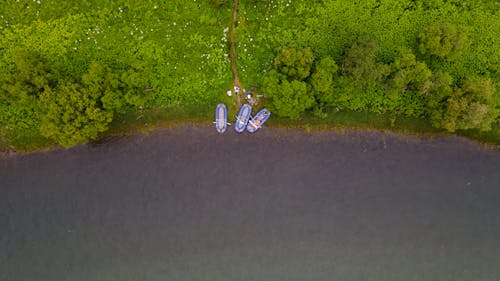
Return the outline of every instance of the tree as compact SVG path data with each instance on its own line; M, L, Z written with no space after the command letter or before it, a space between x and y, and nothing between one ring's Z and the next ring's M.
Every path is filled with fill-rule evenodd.
M283 48L274 61L274 65L278 72L286 75L289 80L297 80L304 81L308 76L309 78L313 62L313 55L311 49L308 48L304 49L287 48Z
M416 56L408 49L402 49L399 54L391 65L391 74L388 83L390 98L398 100L399 106L398 110L406 115L419 117L424 115L426 112L426 97L429 93L432 83L431 79L432 73L425 63L416 61Z
M313 96L308 94L307 85L305 82L296 80L288 81L284 75L279 74L276 70L272 70L264 77L263 88L269 98L270 98L273 111L278 115L283 117L296 118L307 109L312 107L315 101Z
M449 73L440 71L433 74L432 79L432 83L428 93L426 96L426 116L430 118L431 123L434 127L438 128L442 127L443 116L445 111L446 111L447 101L453 93L453 78Z
M264 76L263 83L263 90L270 99L273 111L278 115L283 117L296 118L307 109L311 108L315 102L314 96L308 93L308 85L305 80L310 77L313 63L313 56L312 52L309 48L305 49L283 48L274 60L274 69L269 72Z
M11 56L7 64L12 67L6 67L0 70L0 103L1 113L0 121L1 131L5 131L4 136L8 134L13 136L24 134L35 135L38 133L40 122L40 109L38 105L38 96L43 92L48 90L56 84L57 72L49 67L45 59L36 52L29 52L23 49L17 48L12 50Z
M459 129L479 129L483 131L490 130L492 124L499 115L495 107L493 96L495 93L495 89L489 78L479 77L474 77L465 79L462 87L455 90L450 98L447 100L446 107L441 125L444 128L452 132Z
M426 28L418 35L419 43L419 51L423 54L437 57L443 59L448 59L458 54L468 46L468 35L466 29L452 24L444 23L437 23Z
M389 72L389 66L377 62L376 59L378 53L378 49L373 40L365 37L361 37L356 39L345 55L341 68L342 73L351 77L354 83L363 89L375 88L387 75Z
M312 87L315 96L318 103L320 107L324 107L326 105L331 105L333 98L332 96L333 92L333 78L337 71L338 71L338 67L335 62L331 57L325 57L317 64L313 73L309 81Z
M98 102L100 97L100 92L85 88L73 82L67 81L60 83L56 89L44 91L40 97L40 102L45 112L40 129L42 135L53 140L66 147L69 147L79 143L84 143L91 139L96 139L99 133L106 131L113 118L113 112L104 110Z
M44 91L40 96L40 104L43 109L42 123L40 129L42 135L53 140L67 148L78 143L83 143L97 138L99 133L106 131L115 114L124 112L128 109L144 105L145 101L144 94L144 89L148 81L148 73L137 65L130 66L128 70L121 72L112 69L100 62L92 62L86 72L79 81L67 80L60 81L55 88Z
M427 93L432 85L431 79L432 73L425 63L417 61L415 56L409 49L403 49L400 53L391 66L392 70L392 73L390 81L390 89L396 93L405 93L409 92L422 93Z

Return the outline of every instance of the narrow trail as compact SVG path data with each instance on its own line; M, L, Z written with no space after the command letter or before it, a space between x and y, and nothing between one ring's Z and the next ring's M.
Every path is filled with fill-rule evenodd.
M237 24L238 6L238 0L234 0L233 12L231 29L230 34L230 48L231 68L234 79L233 83L235 87L240 87L238 88L242 89L241 83L239 79L236 63L237 54L236 56L235 37L235 29ZM241 106L241 98L239 93L235 94L237 98L237 102L239 107Z

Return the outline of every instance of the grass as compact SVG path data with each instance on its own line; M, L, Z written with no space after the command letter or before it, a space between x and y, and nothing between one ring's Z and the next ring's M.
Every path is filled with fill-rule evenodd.
M304 114L300 119L294 120L274 116L266 123L268 127L298 129L308 131L337 130L341 131L346 129L392 131L398 133L422 136L445 135L453 135L445 131L432 127L430 123L424 120L399 116L393 116L364 112L354 112L329 110L321 118L311 112ZM212 126L214 111L210 107L199 105L200 106L166 108L162 107L139 111L133 111L115 118L108 131L100 135L98 142L104 141L109 138L145 133L160 128L173 128L188 124L206 126ZM20 135L9 144L0 138L0 151L14 150L20 153L51 149L57 147L55 143L43 137L35 136ZM500 147L500 125L496 124L491 131L481 132L476 130L460 131L456 135L468 138L493 147ZM233 100L227 98L229 107L229 121L238 112Z
M334 111L330 110L321 118L310 112L303 115L300 119L294 120L274 116L265 124L270 127L281 128L293 128L307 131L338 130L352 129L357 130L369 130L392 131L398 133L422 136L449 135L453 134L441 129L434 128L428 121L420 119L401 116L392 116L367 112ZM158 128L171 128L188 124L212 126L214 110L205 106L187 108L160 108L139 112L135 112L122 116L113 123L109 131L103 134L103 137L119 136L140 133L145 133ZM456 132L456 135L475 140L483 144L495 147L500 147L500 125L495 125L491 131L483 132L473 130ZM229 105L229 121L237 112L236 105Z
M108 131L102 134L101 138L147 132L160 127L168 128L184 124L212 125L213 109L219 101L228 105L230 119L234 120L238 110L235 99L226 96L225 92L231 85L231 74L227 56L228 48L226 28L230 25L231 5L216 10L209 1L170 1L156 4L151 1L120 0L104 2L95 0L62 2L58 0L49 0L37 5L35 9L24 9L24 4L12 1L0 8L0 14L5 15L4 30L9 26L17 26L12 36L0 37L3 44L0 55L19 45L39 50L42 55L51 55L62 46L66 46L68 57L53 56L55 62L69 66L63 70L73 75L84 72L87 62L94 60L109 60L111 64L121 65L124 61L137 59L151 65L154 75L151 86L155 89L149 110L134 111L116 117ZM312 46L317 57L328 54L339 60L349 34L376 25L359 19L364 15L367 19L385 21L385 17L372 17L369 11L362 15L356 10L362 6L351 4L355 10L342 11L334 5L344 5L342 1L331 1L328 12L314 8L322 1L287 0L240 2L239 24L236 30L239 74L242 83L247 87L254 85L259 89L263 74L272 67L272 59L283 45ZM330 109L324 117L307 112L301 119L293 120L272 116L267 126L294 128L309 130L376 129L419 135L451 135L447 132L432 127L426 120L364 112L335 111ZM0 136L0 150L13 150L25 152L56 147L53 142L33 133L19 131L16 135ZM491 131L483 132L476 130L460 131L455 134L500 147L500 124L496 124ZM400 42L408 41L397 25L393 25L395 29L389 34L381 27L375 35L379 44L392 44L394 37ZM404 22L413 33L425 22L416 23ZM400 19L400 14L387 14L393 19ZM65 42L61 41L62 36L55 31L67 34ZM426 14L426 23L436 15ZM46 38L45 44L39 44L39 38ZM345 24L343 18L349 19L350 25ZM471 21L480 30L478 21ZM425 15L413 14L417 18ZM75 61L67 63L66 59Z

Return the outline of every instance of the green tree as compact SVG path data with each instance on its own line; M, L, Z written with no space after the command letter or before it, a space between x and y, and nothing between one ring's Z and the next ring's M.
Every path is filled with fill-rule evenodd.
M395 60L391 66L392 70L391 80L389 81L391 90L396 93L405 93L409 92L426 93L428 92L432 84L431 79L432 73L425 63L417 61L415 56L410 50L406 49L401 51L399 55Z
M366 37L361 37L356 39L345 55L341 68L341 72L345 75L351 77L354 83L363 89L375 88L379 83L385 79L390 70L388 66L377 62L378 49L374 41Z
M426 115L429 116L431 123L434 127L440 128L443 120L443 115L446 110L447 102L448 98L453 94L453 78L449 73L445 72L437 72L433 74L432 80L432 84L430 89L428 95L426 95L427 105L427 111Z
M2 110L0 112L0 131L9 138L10 135L14 136L22 134L35 135L38 133L40 121L40 109L38 105L38 96L43 92L50 89L56 84L57 72L50 68L45 59L36 52L29 52L23 49L17 48L12 50L10 63L11 67L0 69L0 106Z
M123 113L131 107L137 107L144 106L146 102L146 95L144 90L149 84L151 74L148 68L141 62L137 62L122 72L114 70L99 62L93 62L89 67L88 72L82 76L82 85L90 91L103 94L100 98L104 109L112 111L116 113Z
M432 73L425 63L417 61L415 56L409 49L403 49L391 65L392 73L388 82L389 92L391 94L391 98L399 100L399 112L409 116L423 116L426 112L426 97L429 93L432 83Z
M267 96L270 98L272 110L278 115L283 117L296 118L303 112L313 106L315 102L314 97L308 93L307 85L306 82L296 80L288 81L282 74L278 74L276 70L272 70L264 77L263 88Z
M468 36L467 29L448 23L437 23L426 28L418 35L419 43L419 51L423 54L433 56L444 59L448 59L458 54L468 46Z
M99 133L106 131L113 118L113 112L104 110L99 104L100 92L85 88L75 83L67 81L60 83L56 89L44 91L40 96L40 102L45 114L43 116L40 130L42 135L55 141L65 147L69 147L79 143L84 143L92 139L96 139Z
M478 129L486 131L491 129L491 125L498 116L498 112L495 108L494 99L495 89L489 78L478 77L467 78L464 82L462 87L455 90L452 95L447 101L446 110L443 115L442 127L452 132L459 129Z
M129 109L144 105L145 101L144 94L144 89L148 82L148 74L142 67L135 65L122 73L112 69L100 62L92 62L89 67L87 72L82 76L80 81L61 81L56 88L44 91L40 96L40 103L44 111L41 128L41 134L66 147L96 139L99 133L106 131L115 114L124 112Z
M125 94L123 95L124 101L127 107L143 107L147 102L149 98L146 93L145 89L151 85L151 79L152 75L151 68L143 62L139 60L135 60L120 76L120 78L122 83L121 87L121 91Z
M335 62L330 56L324 58L317 64L313 73L309 81L312 87L315 96L319 106L324 107L328 105L332 105L334 99L333 94L333 79L338 70L338 67Z
M311 73L311 69L313 64L313 54L310 48L303 49L287 48L283 48L274 61L274 65L278 72L283 74L287 76L289 80L298 80L302 81L309 77Z

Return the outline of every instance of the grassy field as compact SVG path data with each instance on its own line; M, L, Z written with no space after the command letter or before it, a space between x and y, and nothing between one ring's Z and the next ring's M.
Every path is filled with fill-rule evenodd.
M79 1L48 0L44 1L17 0L4 2L0 9L0 77L13 73L20 67L16 59L16 51L20 48L43 59L51 73L60 76L59 81L80 81L92 63L99 62L118 73L132 69L142 69L139 75L148 74L148 90L141 105L129 108L126 112L114 112L112 121L105 125L106 130L98 134L99 138L147 131L153 128L189 123L212 124L214 106L221 101L228 104L231 118L237 111L235 99L226 96L225 92L232 87L229 53L229 30L231 23L232 1L143 1L117 0L104 2L95 0ZM238 23L236 29L237 65L241 82L247 88L254 87L262 93L264 76L274 68L273 61L283 47L311 48L316 62L326 56L332 57L341 69L353 37L369 35L378 49L376 63L391 65L400 48L418 49L418 35L428 24L443 21L467 28L470 43L460 56L445 61L417 54L417 59L425 63L433 73L446 72L453 78L453 87L461 87L462 80L469 75L483 75L492 81L496 91L493 97L496 111L500 111L500 20L500 6L497 1L464 1L461 6L452 1L365 1L358 3L343 1L270 0L266 1L240 1ZM337 84L334 77L335 96L333 102L318 115L313 107L308 109L297 119L289 119L273 114L268 126L290 127L308 129L342 129L346 128L388 130L419 135L438 134L450 134L442 129L434 128L425 114L402 114L403 109L386 106L380 90L351 91L357 82L352 79L346 92ZM46 112L38 97L38 92L15 95L9 87L0 85L0 148L27 151L56 146L55 140L43 136L40 130ZM468 130L457 130L456 134L490 144L500 145L500 124L497 117L490 131ZM259 105L273 108L272 100Z

